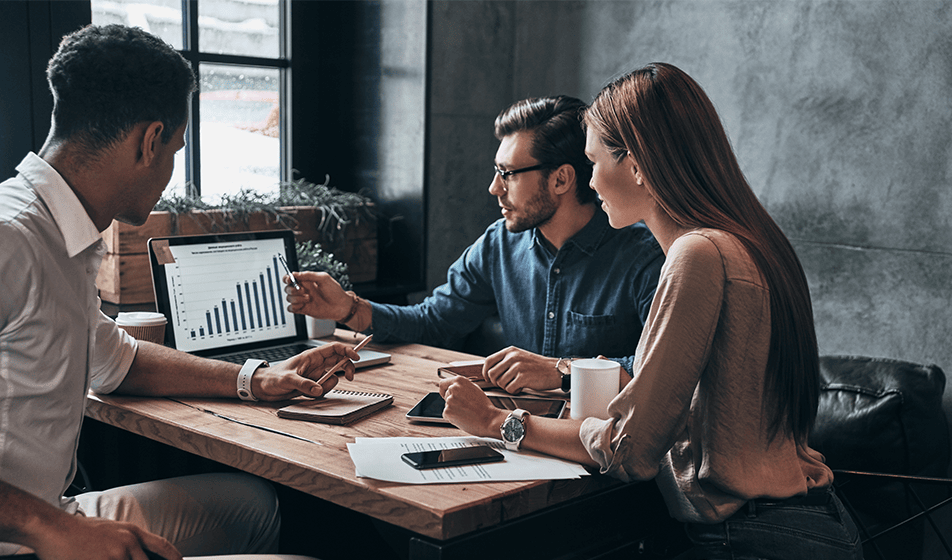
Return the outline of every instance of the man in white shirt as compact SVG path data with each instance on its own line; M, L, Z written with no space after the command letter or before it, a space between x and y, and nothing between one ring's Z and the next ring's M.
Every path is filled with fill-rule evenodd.
M52 129L39 154L29 153L17 168L19 175L0 184L0 522L0 555L33 550L43 560L145 558L147 550L172 560L188 555L275 553L280 523L275 492L267 483L243 474L201 475L67 497L63 496L76 471L76 453L88 390L144 395L210 396L278 400L300 395L319 396L337 383L337 376L319 386L315 381L332 364L358 355L344 345L328 345L272 367L257 360L241 366L194 357L159 345L134 340L101 312L95 280L105 248L100 233L115 219L134 224L143 224L172 176L174 153L183 147L190 95L196 88L191 66L169 45L137 28L89 26L65 37L46 71L54 98ZM353 378L353 364L348 362L343 375Z

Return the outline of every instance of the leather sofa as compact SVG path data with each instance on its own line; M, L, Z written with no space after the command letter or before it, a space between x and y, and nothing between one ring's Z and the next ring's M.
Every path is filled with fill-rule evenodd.
M851 475L850 471L857 471L917 477L941 478L947 476L952 450L948 425L942 402L946 379L940 367L888 359L847 356L823 356L821 360L821 394L817 417L810 439L810 446L824 454L828 465L835 471L837 491L853 508L854 516L872 536L922 510L917 499L923 499L928 506L949 495L949 484L921 483L906 484L910 480L868 475ZM865 545L865 557L871 559L879 558L914 559L923 558L924 538L924 520L920 518Z

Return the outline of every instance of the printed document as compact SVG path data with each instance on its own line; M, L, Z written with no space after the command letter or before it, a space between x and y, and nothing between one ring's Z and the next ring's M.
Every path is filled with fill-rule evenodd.
M526 450L514 451L506 450L502 442L496 439L462 436L430 438L406 437L384 438L356 438L356 443L348 443L348 450L356 468L356 476L392 482L415 484L570 479L578 478L590 474L583 466L573 462ZM464 447L485 444L505 454L505 460L500 462L451 467L417 470L403 462L400 456L404 453Z

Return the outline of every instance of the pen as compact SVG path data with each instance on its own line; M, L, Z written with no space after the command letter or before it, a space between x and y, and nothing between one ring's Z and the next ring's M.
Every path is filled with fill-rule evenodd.
M345 365L349 358L344 358L337 363L320 378L316 383L321 384L325 381L330 378L330 376L336 372ZM354 350L358 351L368 344L374 334L370 334L354 346Z
M291 284L294 288L299 289L301 288L297 282L291 271L289 266L283 254L278 255L280 261L287 273L290 279Z

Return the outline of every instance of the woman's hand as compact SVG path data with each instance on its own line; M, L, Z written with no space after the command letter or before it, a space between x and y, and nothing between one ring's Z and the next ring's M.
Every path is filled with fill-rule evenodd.
M492 405L485 393L470 380L462 376L456 376L440 381L440 393L445 402L443 417L457 427L475 436L499 438L501 426L508 413Z
M252 391L255 397L264 401L273 401L289 399L301 395L319 397L334 388L342 375L348 380L353 380L355 367L353 362L360 358L358 353L349 346L335 342L306 351L276 365L257 370L252 379ZM343 360L345 362L340 370L320 384L316 382L329 370Z

